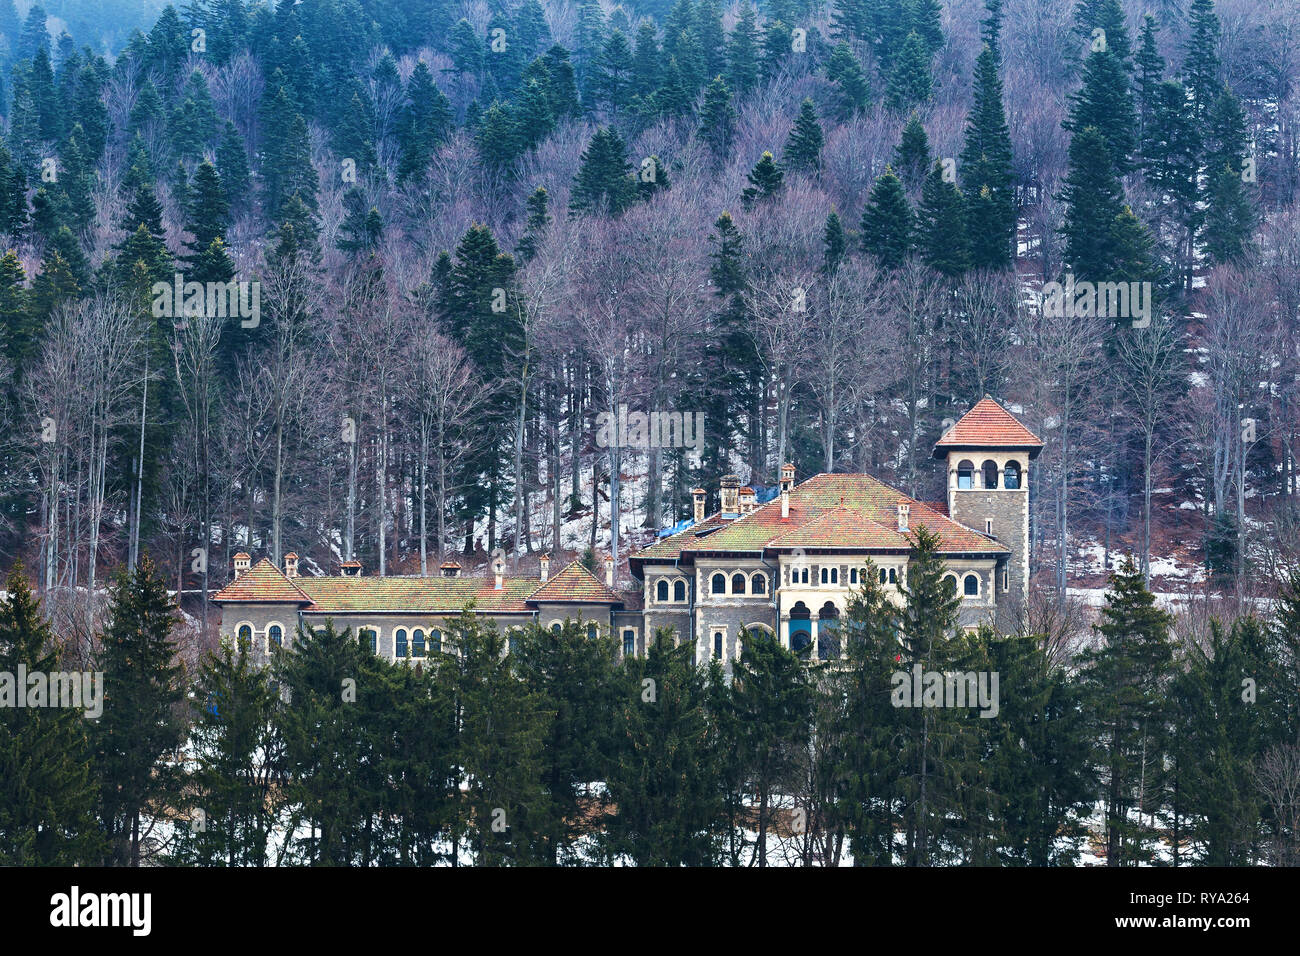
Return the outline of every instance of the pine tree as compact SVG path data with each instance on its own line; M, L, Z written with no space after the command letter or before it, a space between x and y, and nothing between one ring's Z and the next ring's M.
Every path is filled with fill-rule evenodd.
M841 219L833 208L827 217L823 232L824 252L823 271L829 274L834 272L843 261L847 253L848 242Z
M1109 44L1106 49L1091 52L1085 62L1083 86L1070 96L1070 114L1063 127L1076 135L1085 128L1094 127L1104 138L1110 159L1119 175L1124 175L1132 169L1131 158L1137 146L1138 121L1125 64Z
M356 257L363 258L374 251L382 239L383 231L383 219L375 206L368 206L362 193L356 188L352 186L344 196L345 217L340 226L341 235L336 242L337 248Z
M520 262L525 264L535 256L540 242L552 220L549 211L549 194L544 187L538 186L526 201L527 216L525 233L518 243L518 255Z
M957 278L971 266L966 231L968 217L965 199L955 183L946 181L942 161L936 161L924 182L917 214L916 243L922 259L929 267L950 278Z
M932 94L931 55L923 38L914 32L908 35L902 46L889 75L886 98L889 107L897 113L904 113L929 100Z
M372 169L376 162L374 109L364 89L357 85L346 106L333 138L334 149L341 158L353 160L358 176Z
M661 57L656 27L652 21L644 19L638 29L632 66L632 83L631 88L634 95L644 98L651 96L659 86Z
M238 214L248 211L251 206L251 174L243 140L232 122L226 121L221 142L216 151L217 167L225 192L225 198L230 209Z
M1085 706L1097 745L1095 764L1105 810L1107 866L1119 866L1148 862L1154 857L1153 815L1160 807L1163 730L1168 711L1167 692L1173 668L1172 616L1155 606L1155 597L1146 589L1140 572L1129 558L1119 570L1112 573L1101 622L1095 628L1105 643L1100 649L1084 651L1079 662Z
M726 83L721 76L717 76L709 85L705 92L700 117L699 135L707 142L715 157L721 160L727 157L733 134L736 115L731 103L731 94Z
M747 206L756 201L768 200L777 194L783 188L784 172L776 162L771 152L765 151L759 161L747 177L750 185L742 191L742 198Z
M60 659L55 640L24 575L20 562L10 572L0 606L0 866L85 866L100 863L104 843L92 813L99 791L89 765L88 717L93 711L94 701L81 697L81 709L52 706L32 706L32 695L39 692L50 705L55 704L52 677L70 662ZM83 689L81 674L71 670L71 676ZM44 678L45 688L34 682L38 675ZM19 684L19 674L25 671L27 679ZM97 693L105 692L102 676ZM19 694L24 705L16 706Z
M909 190L916 190L921 186L931 166L931 158L928 138L917 114L912 113L902 132L899 144L895 149L892 167L896 169L900 178Z
M176 622L176 608L152 561L146 555L133 573L120 570L112 585L108 627L104 634L97 669L103 672L105 710L93 733L93 771L100 783L99 819L109 844L108 864L138 866L142 861L145 816L162 812L176 796L178 784L173 766L163 758L182 743L183 727L177 707L184 697L181 665L176 662L172 631Z
M282 745L273 722L279 702L266 669L255 665L253 650L248 641L236 644L226 638L216 652L209 652L201 662L196 683L191 740L195 765L188 774L185 803L190 825L178 827L179 846L175 852L175 862L184 865L265 866L269 842L281 795L275 781L281 770Z
M1134 82L1135 104L1139 126L1137 142L1145 144L1147 140L1147 129L1151 121L1155 103L1156 88L1162 82L1166 64L1164 59L1158 52L1156 36L1157 27L1155 19L1149 14L1144 17L1140 40L1140 46L1135 58L1136 73Z
M889 167L877 178L862 216L860 231L863 250L874 257L882 268L893 270L901 267L911 252L913 241L912 213L902 184Z
M586 832L585 818L602 808L603 799L588 792L588 781L607 779L618 739L610 720L629 692L623 675L617 667L615 639L603 630L593 641L582 621L567 620L557 633L537 624L525 629L510 648L518 677L532 691L541 696L554 716L541 752L541 778L549 798L550 815L539 826L546 862L551 865L572 864L579 859L578 844Z
M606 40L599 55L593 63L588 79L588 95L594 102L603 103L614 115L629 105L632 91L633 59L630 47L624 34L615 29Z
M755 858L758 867L767 867L767 839L773 817L773 797L792 786L798 763L794 756L806 745L811 726L812 694L806 663L766 632L741 630L741 653L733 664L732 683L720 704L733 712L733 727L739 732L733 743L742 770L746 793L754 795L756 819L745 829L756 829Z
M757 25L757 14L747 0L740 9L737 21L727 41L727 83L738 96L746 96L757 84L759 72L759 61L760 31Z
M826 71L827 78L836 84L838 97L837 118L844 120L867 108L870 102L870 85L862 66L845 41L841 41L836 46L827 62Z
M188 195L186 229L194 238L186 244L191 264L218 239L224 241L229 222L229 207L224 186L214 166L205 159L196 170Z
M782 167L796 171L813 172L819 169L821 164L821 152L824 142L824 135L811 99L805 98L802 102L799 113L786 144L782 159Z
M1061 196L1066 206L1065 219L1061 231L1066 240L1064 259L1078 279L1092 281L1134 281L1152 278L1149 264L1133 261L1141 255L1143 242L1142 228L1124 202L1123 192L1104 137L1096 128L1088 127L1076 133L1070 142L1069 169Z
M414 177L419 178L427 167L437 146L443 142L452 126L450 103L435 83L427 66L421 60L413 70L406 89L407 102L403 107L398 130L401 152L398 171L398 182L404 182Z
M626 860L637 866L707 866L719 863L719 821L723 809L715 771L721 741L714 736L704 671L691 665L692 646L688 642L676 643L671 632L660 630L652 637L646 657L626 660L622 702L615 707L612 723L617 739L606 783L612 810L597 838L606 861Z
M498 173L510 167L522 154L519 125L510 105L494 101L482 117L475 135L475 142L480 160L488 170Z
M966 129L960 165L963 190L967 203L966 234L972 268L1004 269L1014 261L1016 222L1011 140L1002 101L1002 84L998 72L998 59L991 47L985 46L976 62L974 100Z
M613 127L602 127L597 130L582 155L579 170L574 181L569 206L571 216L596 212L617 217L635 201L637 194L637 184L633 177L624 142Z
M1221 88L1219 76L1220 64L1217 54L1217 46L1220 34L1220 25L1212 0L1193 0L1188 12L1189 29L1185 49L1183 73L1192 103L1193 113L1198 123L1206 118Z

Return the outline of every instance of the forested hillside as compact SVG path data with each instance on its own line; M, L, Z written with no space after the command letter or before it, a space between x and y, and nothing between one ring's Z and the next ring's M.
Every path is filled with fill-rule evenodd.
M233 552L300 553L308 570L359 558L368 573L422 573L451 553L627 550L690 514L690 492L732 471L761 489L789 459L799 472L868 471L922 499L941 498L944 479L929 450L947 425L987 392L1009 406L1047 445L1030 475L1036 587L1060 588L1083 579L1089 549L1202 562L1216 588L1253 594L1296 558L1300 154L1297 133L1300 8L1289 0L953 0L797 0L460 3L449 0L198 0L178 7L116 4L111 24L93 3L22 7L0 0L3 142L0 152L0 565L20 561L50 599L94 593L110 569L149 553L178 591L224 584ZM700 448L603 447L598 418L622 408L701 415ZM1043 283L1151 283L1147 315L1042 307Z

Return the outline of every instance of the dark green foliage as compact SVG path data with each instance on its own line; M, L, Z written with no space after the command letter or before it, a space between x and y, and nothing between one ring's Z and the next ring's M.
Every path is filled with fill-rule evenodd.
M637 198L637 186L627 154L626 146L616 130L611 127L602 127L596 131L582 155L580 168L574 180L569 207L571 215L597 213L613 216L621 215Z
M995 269L1003 268L1013 263L1016 222L1011 140L1002 101L1002 84L998 72L998 61L991 47L986 46L976 62L974 100L968 121L960 161L960 174L967 205L966 237L971 267Z
M904 127L899 143L895 150L892 166L899 177L909 190L914 190L920 187L931 167L931 159L928 138L917 114L913 113Z
M928 101L932 96L931 53L922 37L914 32L907 36L889 74L886 96L886 101L891 109L899 113L904 113Z
M89 763L92 702L79 696L81 707L30 706L35 700L54 705L55 697L50 676L56 672L71 673L81 690L85 687L75 663L59 653L54 637L19 563L10 573L5 584L6 598L0 601L0 713L0 866L69 866L99 863L104 846L92 812L99 791ZM38 691L32 676L43 675L47 687ZM17 706L17 695L23 695L25 706ZM27 678L19 684L22 667Z
M769 200L781 191L784 180L784 172L776 162L771 152L764 152L760 160L748 175L749 186L742 191L742 197L746 205L759 201Z
M914 230L912 214L903 185L888 167L874 184L867 204L863 211L860 230L862 246L885 269L898 269L912 251Z
M176 609L152 562L146 555L133 574L121 569L112 585L108 624L95 668L103 673L104 711L92 734L92 770L99 783L98 815L108 846L107 864L139 866L142 861L141 847L151 823L146 816L161 813L178 795L178 782L174 765L162 759L181 744L185 722L179 706L184 697L183 668L175 659L175 647L171 635L176 622Z
M923 261L938 272L951 278L961 275L970 265L967 234L968 210L963 196L956 184L945 177L945 169L942 161L936 161L925 179L916 218L916 244Z
M786 144L782 159L782 167L796 171L813 172L821 167L821 152L824 142L824 134L811 99L805 98L802 102L799 113Z

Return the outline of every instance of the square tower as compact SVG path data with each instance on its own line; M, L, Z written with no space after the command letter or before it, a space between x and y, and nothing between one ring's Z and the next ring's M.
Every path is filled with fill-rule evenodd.
M987 394L947 431L934 446L934 457L946 461L948 513L952 519L976 531L991 536L1011 550L1006 566L998 569L995 585L998 596L998 625L1005 632L1012 626L1015 607L1027 600L1029 571L1029 502L1028 479L1029 466L1043 448L1043 442Z

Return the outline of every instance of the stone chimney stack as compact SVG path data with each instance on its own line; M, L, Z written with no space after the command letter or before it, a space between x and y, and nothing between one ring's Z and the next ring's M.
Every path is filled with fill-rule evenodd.
M738 476L733 475L725 475L721 478L720 487L720 510L724 516L736 516L739 512L738 492L740 484Z
M504 560L502 554L498 553L493 556L492 566L494 575L494 589L499 590L503 589L504 568Z
M299 576L298 569L299 556L294 552L290 552L285 555L285 568L284 572L286 577L292 579Z
M609 589L613 590L615 586L614 569L614 560L611 555L607 555L604 560L605 572L605 581L606 585Z
M693 490L694 520L695 524L703 521L705 516L705 504L707 495L707 491L703 488L696 488Z
M346 561L341 564L341 572L343 576L358 577L362 576L362 566L359 561L353 560L351 561Z
M543 583L547 581L549 577L550 563L551 560L549 554L544 554L539 558L540 572L540 579Z
M754 489L749 486L745 486L739 489L739 510L740 514L745 515L753 512L756 508L756 494Z
M791 462L782 465L779 485L781 501L781 516L784 521L789 519L789 506L790 494L794 485L795 467Z
M909 531L910 513L910 504L904 503L899 503L897 507L897 518L898 532L905 533Z
M234 555L234 570L236 579L242 574L249 571L251 564L251 560L250 555L244 552L240 552Z

